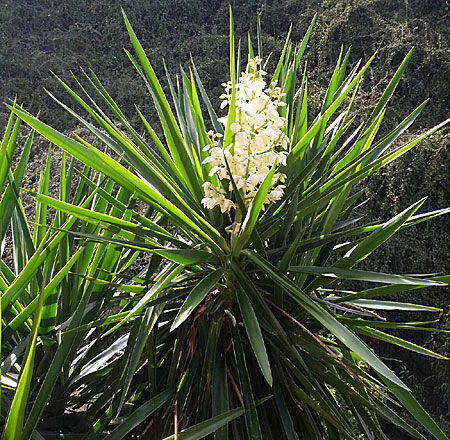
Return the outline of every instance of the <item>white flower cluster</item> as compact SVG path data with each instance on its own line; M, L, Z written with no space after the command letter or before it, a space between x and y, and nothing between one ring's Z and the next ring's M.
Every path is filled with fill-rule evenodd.
M224 149L219 145L220 134L210 132L212 143L204 148L210 155L202 162L211 164L210 176L216 174L220 181L229 180L228 192L232 190L232 186L228 168L246 206L249 206L259 187L274 164L286 165L288 138L284 133L286 125L286 118L280 116L276 108L286 104L280 100L284 96L274 80L268 88L264 79L266 73L261 68L261 59L257 57L249 60L246 71L242 73L239 81L236 85L235 103L236 107L236 118L230 126L233 136L233 142ZM202 200L203 205L210 210L219 205L223 213L237 208L235 202L226 198L226 191L222 188L217 188L210 181L203 184L205 196ZM273 176L271 188L264 203L266 204L279 200L283 197L285 175L277 172ZM231 103L232 86L230 82L223 84L225 92L220 98L224 99L220 108L224 108ZM225 127L227 124L227 116L218 119Z

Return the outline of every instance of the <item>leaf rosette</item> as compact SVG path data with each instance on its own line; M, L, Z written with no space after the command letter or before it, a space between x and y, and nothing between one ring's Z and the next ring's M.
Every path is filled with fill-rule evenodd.
M133 127L95 74L85 73L86 87L79 81L81 95L55 77L89 116L88 120L60 100L53 98L95 137L95 142L58 132L15 104L9 107L12 112L53 143L86 165L75 197L49 198L44 184L34 195L40 206L57 208L61 221L36 241L37 251L14 281L3 288L2 305L21 301L19 310L38 307L38 321L47 296L33 303L20 294L45 263L45 250L57 252L60 272L47 268L55 284L68 282L75 255L81 259L71 286L74 298L66 304L66 284L58 284L61 310L53 308L55 322L67 329L60 340L61 327L52 325L44 331L59 347L43 382L29 390L34 351L27 351L25 367L7 418L7 429L28 440L42 426L51 409L58 372L65 371L61 384L74 408L86 408L88 438L125 438L131 432L157 438L199 439L214 433L216 439L327 439L386 438L381 420L397 425L417 439L425 437L395 412L391 403L402 406L437 440L447 437L411 394L407 386L368 344L372 337L430 357L443 357L398 336L397 330L437 331L429 322L387 320L387 311L434 313L439 309L388 299L387 295L446 285L450 277L385 274L354 268L399 230L447 213L448 209L418 215L423 199L382 224L365 224L358 214L362 181L441 128L447 121L402 144L400 137L423 110L424 102L386 135L378 135L387 106L412 53L406 56L366 122L353 109L355 93L373 59L348 69L349 52L340 54L320 108L313 119L308 104L307 68L300 69L315 18L298 46L291 43L289 34L273 73L265 73L259 29L257 55L249 37L247 66L240 73L241 47L235 52L233 21L230 13L230 81L224 84L221 109L228 115L218 118L194 65L175 82L166 74L172 100L171 105L126 15L125 21L136 55L125 52L149 89L161 124L155 128L138 109L146 134ZM19 318L4 321L12 333L26 324L29 315L18 312ZM96 339L76 356L73 347L82 346L86 332L94 332ZM146 267L137 273L132 271L143 254ZM35 324L31 336L36 342L39 324ZM104 343L120 338L105 350ZM96 170L100 178L94 179L89 170ZM29 409L24 403L31 392Z

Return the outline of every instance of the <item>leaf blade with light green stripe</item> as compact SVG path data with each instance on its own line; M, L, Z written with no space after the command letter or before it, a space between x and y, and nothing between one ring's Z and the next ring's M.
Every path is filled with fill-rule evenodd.
M359 327L355 327L356 331L362 334L400 347L423 355L428 356L439 359L449 360L449 358L439 354L413 343L373 328L367 326Z
M347 279L388 284L419 286L445 286L446 284L435 281L402 275L390 274L352 269L345 269L337 267L300 266L290 266L289 271L314 275L320 275L328 278L343 279Z

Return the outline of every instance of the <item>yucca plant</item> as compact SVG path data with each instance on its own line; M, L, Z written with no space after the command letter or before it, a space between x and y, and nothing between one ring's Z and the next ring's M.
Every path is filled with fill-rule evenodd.
M14 438L28 439L47 423L58 379L67 386L64 413L85 420L65 427L49 423L52 432L71 438L101 438L198 439L213 435L215 439L386 439L381 420L400 426L414 438L427 438L396 413L402 405L434 439L448 438L410 393L406 384L367 345L372 337L430 357L443 357L390 333L399 329L433 331L432 322L400 322L385 319L384 311L437 312L437 308L385 299L387 295L434 286L444 286L450 277L384 274L353 268L399 230L446 213L448 209L418 215L423 199L382 224L365 224L356 214L364 193L361 181L402 155L443 126L445 122L404 144L399 139L426 106L422 104L386 135L377 136L389 101L412 54L408 53L367 120L360 121L352 106L358 87L373 58L346 71L350 52L340 54L318 114L311 118L306 69L299 70L315 18L298 46L288 36L277 65L266 81L260 31L257 56L249 37L247 66L241 69L244 50L236 49L230 11L230 79L221 98L224 117L219 118L203 86L194 64L175 81L166 74L172 98L172 107L125 13L124 18L137 58L125 51L147 86L159 117L159 129L138 110L146 133L133 127L94 73L85 74L86 86L79 80L80 94L55 77L89 116L88 120L54 97L92 136L72 139L44 123L16 104L10 110L50 141L104 177L95 181L86 174L80 176L89 192L70 199L49 197L44 189L33 193L39 204L57 209L61 216L81 219L85 228L64 227L62 221L49 228L46 236L55 234L78 243L63 255L91 252L79 269L70 268L63 274L83 281L84 289L59 287L74 301L65 318L70 320L68 329L50 328L40 334L56 342L52 366L61 351L72 354L72 365L55 364L34 387L35 396L26 407L26 395L16 393L5 426L13 426L15 410L27 419L25 426ZM11 301L32 281L21 272L2 295ZM74 339L92 329L96 341L77 358ZM124 342L111 358L97 353L110 337ZM138 273L132 268L138 255L147 255L145 270ZM30 388L24 362L18 384ZM37 341L35 317L29 341ZM348 290L346 279L362 288ZM62 271L70 260L61 260Z

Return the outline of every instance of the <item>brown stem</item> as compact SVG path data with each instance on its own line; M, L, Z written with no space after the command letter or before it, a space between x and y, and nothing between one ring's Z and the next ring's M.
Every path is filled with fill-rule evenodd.
M242 406L244 406L244 404L242 396L238 387L231 373L229 368L227 366L227 375L231 383L234 390L241 405Z

